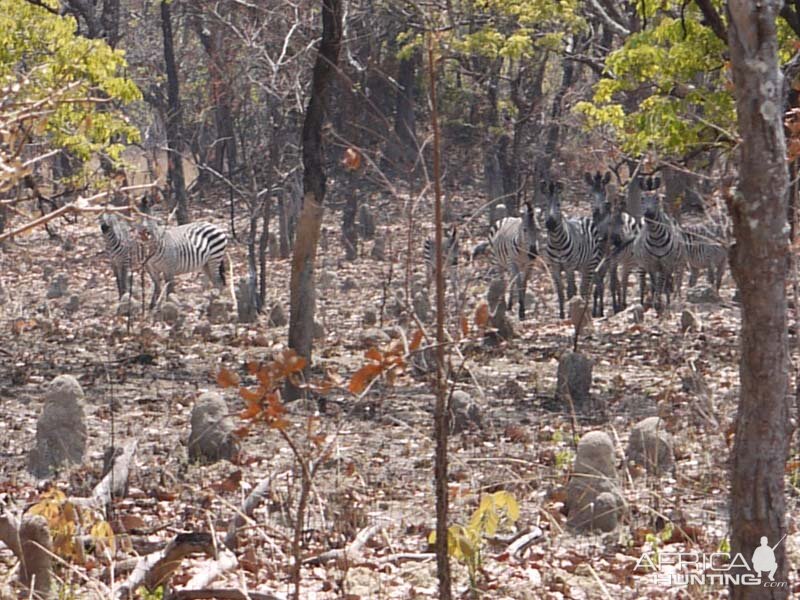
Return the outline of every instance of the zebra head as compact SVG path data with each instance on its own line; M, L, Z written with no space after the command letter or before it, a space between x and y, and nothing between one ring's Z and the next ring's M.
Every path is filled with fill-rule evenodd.
M609 228L610 237L612 244L616 247L624 246L631 239L626 239L625 222L625 217L626 211L623 203L619 202L614 208L610 219Z
M643 192L642 197L642 207L644 216L648 220L658 220L661 213L660 197L657 191L661 183L660 177L649 177L646 179L640 179L639 183Z
M530 202L526 200L525 204L526 208L522 218L522 233L529 256L534 256L538 255L537 230L538 232L534 209Z
M604 218L610 214L610 206L606 199L607 195L606 187L611 178L611 173L607 171L603 177L598 170L594 176L587 172L584 176L585 181L589 187L590 191L592 210L592 218L597 225L602 222Z
M562 218L561 211L561 196L562 186L560 182L556 183L551 182L549 183L542 181L542 191L548 199L548 210L545 222L546 228L550 231L555 230L561 223Z
M155 254L161 241L162 241L166 228L158 222L155 218L148 215L144 215L142 221L133 225L133 239L138 248L137 255L144 261Z

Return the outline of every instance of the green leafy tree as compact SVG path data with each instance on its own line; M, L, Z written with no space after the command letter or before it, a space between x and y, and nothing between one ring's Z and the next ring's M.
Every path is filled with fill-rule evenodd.
M579 102L574 110L583 116L588 127L602 129L627 152L635 156L653 150L664 156L680 157L717 146L731 147L737 137L730 68L726 55L727 46L721 16L723 3L719 0L697 3L688 3L672 0L657 2L648 0L637 4L640 18L646 25L644 29L628 36L621 48L610 53L605 62L605 76L595 85L592 102ZM779 28L782 61L787 61L793 52L796 36L786 21ZM708 25L709 21L700 4L720 22L718 31Z
M83 160L100 151L115 160L124 147L123 143L138 140L139 132L117 108L121 104L139 100L140 93L136 85L123 75L126 64L122 51L111 49L104 41L87 39L76 35L76 24L73 18L58 16L42 7L20 0L0 0L0 89L5 90L6 99L1 108L7 115L34 106L43 106L42 110L34 111L24 120L21 127L26 135L13 138L17 148L10 148L12 154L33 135L55 148L64 148ZM57 2L42 0L56 10Z

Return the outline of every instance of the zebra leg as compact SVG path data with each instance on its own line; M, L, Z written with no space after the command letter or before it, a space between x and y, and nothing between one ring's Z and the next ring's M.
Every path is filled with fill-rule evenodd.
M696 268L692 267L690 267L690 274L688 284L690 288L694 287L697 283L697 281L699 277L699 272Z
M575 273L573 270L565 269L565 273L567 278L567 300L571 299L576 293L576 288Z
M152 311L155 307L161 294L161 281L160 274L149 272L154 288L150 304L150 308Z
M594 282L595 288L593 308L593 317L602 317L604 312L604 283L606 271L605 268L594 272Z
M564 292L561 279L561 271L559 265L552 265L552 277L557 296L559 308L559 315L561 319L565 319L564 310Z
M519 305L518 310L519 318L521 321L525 319L525 297L527 288L528 274L528 270L525 270L524 274L520 273L519 277L518 292L518 299Z
M609 274L609 281L612 303L612 309L615 315L619 312L621 307L619 293L618 266L613 262Z
M118 291L118 297L122 298L126 292L127 284L127 270L124 265L112 265L112 269L114 274Z

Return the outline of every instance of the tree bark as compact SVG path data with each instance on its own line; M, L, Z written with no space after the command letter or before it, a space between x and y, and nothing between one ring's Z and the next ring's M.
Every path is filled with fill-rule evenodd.
M290 286L290 304L289 347L311 362L315 307L315 293L314 274L316 254L324 209L323 205L326 183L326 176L323 166L323 154L322 131L332 83L336 73L342 38L342 0L322 0L322 38L313 70L311 94L305 117L302 134L302 151L304 170L303 186L304 199L298 223L292 258ZM300 389L287 383L287 397L292 400L300 396Z
M567 92L573 84L575 76L575 64L573 61L565 60L562 67L562 79L560 86L553 99L550 117L550 124L548 129L544 152L540 159L537 172L551 179L550 173L554 157L556 156L558 144L560 138L561 128L560 120L563 110L563 100Z
M414 164L417 153L417 145L415 119L415 91L416 71L419 60L419 54L415 51L411 56L399 62L398 69L398 88L396 96L396 104L394 128L398 143L398 160L405 164Z
M786 543L780 541L787 532L785 517L784 475L791 431L788 396L789 377L786 284L789 247L787 234L786 203L788 182L782 118L781 76L777 55L776 17L783 3L778 0L766 0L756 3L745 0L728 0L729 26L728 37L740 135L739 188L729 204L736 242L730 253L732 272L741 292L742 316L740 375L741 388L732 465L731 513L731 553L741 553L749 562L764 535L774 550L777 563L775 582L787 582ZM730 586L731 599L789 598L789 587Z
M181 136L182 110L180 100L178 72L174 49L171 14L172 1L162 0L160 7L167 85L168 105L166 117L166 126L168 153L168 184L170 191L170 211L177 209L177 220L179 224L184 224L189 222L182 158L182 151L183 147Z

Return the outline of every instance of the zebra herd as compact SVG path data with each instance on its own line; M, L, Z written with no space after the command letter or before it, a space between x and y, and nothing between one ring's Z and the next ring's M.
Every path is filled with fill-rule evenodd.
M699 272L707 269L709 280L719 290L727 258L723 228L716 224L682 226L664 212L658 191L661 183L658 177L641 178L643 217L631 216L620 203L613 207L606 194L611 173L598 174L584 174L591 201L591 216L573 217L562 214L562 183L542 182L540 190L547 203L542 220L530 202L526 202L521 215L501 217L490 226L488 240L475 248L490 252L495 270L511 275L507 305L510 310L516 297L519 319L525 319L526 289L534 264L541 259L549 269L557 297L559 318L565 317L565 301L578 293L587 302L593 289L593 316L602 316L604 311L605 279L609 278L613 310L618 312L626 307L628 279L632 271L639 276L640 302L645 303L645 288L649 276L652 304L659 312L670 303L671 296L680 291L684 267L690 270L690 285L695 285ZM141 222L133 223L115 213L102 214L100 225L121 298L132 291L130 275L133 268L145 269L154 285L150 306L154 309L162 295L162 279L166 281L167 294L172 292L174 276L201 271L219 288L226 284L226 269L230 264L225 255L228 240L224 230L205 221L178 226L165 226L146 213ZM444 265L446 269L456 264L459 253L458 231L454 225L444 236ZM434 244L429 238L423 244L423 259L429 285L435 273ZM580 289L576 285L576 272L581 275Z
M695 285L700 271L707 270L710 283L719 291L727 257L723 228L718 224L681 225L664 212L659 192L660 177L640 178L643 217L636 218L627 212L620 202L614 207L607 197L606 187L610 180L610 173L584 174L590 193L592 216L570 217L562 214L561 199L563 189L560 183L542 182L541 191L546 203L543 226L537 221L533 208L527 203L521 217L504 217L490 227L488 241L477 245L473 254L490 251L495 270L511 275L511 290L507 306L512 309L514 294L518 297L518 312L520 319L525 319L525 292L532 265L538 259L542 259L550 271L558 302L559 318L565 318L565 301L578 292L587 303L590 293L594 289L592 316L602 316L604 312L605 280L609 279L613 311L618 312L626 308L628 280L631 272L637 272L640 284L640 301L644 304L648 277L652 304L659 313L670 304L672 294L680 293L683 271L688 265L691 285ZM580 289L576 288L576 272L581 275Z
M166 282L166 293L171 293L176 275L203 271L215 287L223 287L226 282L226 258L227 236L224 230L217 226L206 222L195 222L179 226L163 226L153 217L145 215L142 223L131 224L124 218L114 213L107 213L101 216L100 225L117 284L119 298L131 292L131 269L145 269L154 285L150 308L155 308L162 294L162 277Z

